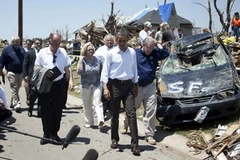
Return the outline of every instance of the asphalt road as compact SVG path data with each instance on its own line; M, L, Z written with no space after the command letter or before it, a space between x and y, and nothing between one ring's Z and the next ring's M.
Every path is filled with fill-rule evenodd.
M8 127L23 133L21 134L0 129L0 159L7 160L75 160L82 159L87 151L90 149L96 149L99 155L99 160L119 160L128 159L135 160L133 159L166 160L184 160L201 159L196 157L190 156L171 147L171 145L175 146L179 145L180 149L186 144L175 144L178 138L169 135L168 140L169 145L162 143L163 139L158 141L156 146L149 145L142 137L140 137L139 144L139 148L141 152L141 156L137 157L132 154L130 150L130 135L120 135L119 149L110 149L110 122L107 121L108 126L105 132L101 133L97 127L88 129L84 127L84 119L81 99L71 96L68 99L68 110L63 110L63 114L61 124L61 128L59 132L59 136L64 139L73 125L79 125L81 129L79 134L72 144L69 145L66 149L62 150L62 146L52 145L53 144L40 145L40 139L29 136L32 135L42 137L43 133L42 130L41 119L35 116L31 117L27 117L27 107L25 102L26 100L25 92L23 87L20 88L20 96L22 104L22 113L17 113L13 110L13 116L5 122L0 124L0 126ZM2 85L5 90L8 102L10 101L10 91L8 81L6 84ZM143 125L140 121L138 124L140 126L139 135L144 134L142 129ZM37 114L36 110L34 110L33 115Z

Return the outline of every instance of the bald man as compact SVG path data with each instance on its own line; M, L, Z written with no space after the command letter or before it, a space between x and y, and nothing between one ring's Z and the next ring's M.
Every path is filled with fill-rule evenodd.
M73 84L72 77L70 74L70 60L68 55L65 49L59 48L61 41L61 37L58 33L50 34L49 41L49 47L44 48L40 50L36 59L35 64L35 70L40 68L44 68L49 69L46 74L47 74L48 78L52 79L52 85L50 91L47 93L40 93L39 98L39 103L41 115L43 130L43 137L49 139L49 138L56 144L61 143L61 139L58 135L58 131L60 130L60 126L62 113L62 109L65 104L64 100L65 92L64 87L65 89L65 81L69 80L70 89ZM52 69L57 66L61 73L57 77L53 79L54 71ZM46 139L42 139L39 144L43 145L49 143ZM64 75L65 72L65 77Z
M10 108L14 108L19 114L21 112L20 107L21 109L21 106L19 94L19 89L21 86L23 77L22 70L24 56L26 52L25 52L24 48L19 45L21 45L20 41L21 42L20 38L18 36L14 36L12 39L12 44L11 44L3 49L0 60L0 75L3 76L4 76L3 71L4 66L7 72L7 78L9 82L12 95L11 99Z

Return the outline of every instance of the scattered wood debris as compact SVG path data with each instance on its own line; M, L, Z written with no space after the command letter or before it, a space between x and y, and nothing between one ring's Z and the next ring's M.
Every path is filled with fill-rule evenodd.
M240 43L238 42L233 42L228 44L227 45L227 46L229 49L232 55L233 61L235 65L237 70L240 71Z
M188 143L187 141L187 146L188 146L195 149L194 151L196 155L204 151L212 156L213 159L222 160L235 160L240 159L240 129L239 125L233 125L232 127L228 128L224 134L216 136L216 133L214 137L210 134L207 134L200 130L199 131L195 131L191 133L187 136L189 139Z

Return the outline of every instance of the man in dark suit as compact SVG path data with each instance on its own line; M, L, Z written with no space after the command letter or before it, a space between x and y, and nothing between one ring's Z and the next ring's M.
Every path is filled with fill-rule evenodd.
M42 47L42 39L38 38L37 37L34 41L34 45L33 49L28 51L25 56L24 58L23 65L23 75L25 83L28 85L30 91L27 95L27 102L29 106L28 115L30 117L32 116L32 112L34 104L34 103L38 97L38 93L32 89L31 80L32 76L33 76L35 61L38 53ZM39 107L38 109L38 117L40 116Z

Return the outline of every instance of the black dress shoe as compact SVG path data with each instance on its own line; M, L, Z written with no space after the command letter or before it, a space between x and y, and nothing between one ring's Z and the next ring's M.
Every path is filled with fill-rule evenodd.
M31 117L32 117L32 112L28 111L28 116Z
M131 151L133 154L133 155L138 156L140 156L140 152L138 148L137 147L133 147L132 146Z
M50 138L53 144L60 145L62 145L62 142L60 137L58 136L50 136Z
M44 144L50 143L50 139L49 138L51 137L47 136L44 135L43 138L45 139L41 139L40 142L41 145L46 145Z
M22 113L21 108L15 108L15 112L17 113L21 113L21 111Z
M114 141L113 141L110 146L112 149L117 149L118 147L118 142Z

